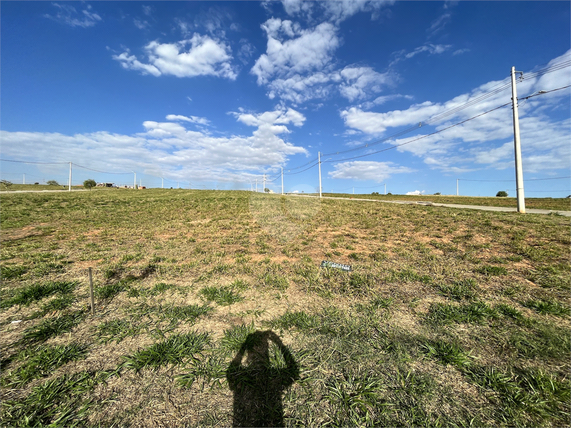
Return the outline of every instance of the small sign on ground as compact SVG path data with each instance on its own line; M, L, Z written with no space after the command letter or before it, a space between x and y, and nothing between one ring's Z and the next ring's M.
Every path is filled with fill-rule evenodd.
M321 267L336 268L346 271L351 271L352 269L351 265L346 265L334 262L328 261L322 261L321 263Z

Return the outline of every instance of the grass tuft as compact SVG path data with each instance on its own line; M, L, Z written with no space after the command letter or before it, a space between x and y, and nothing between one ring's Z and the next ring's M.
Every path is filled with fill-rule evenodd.
M254 333L256 330L253 323L251 324L244 324L238 325L224 331L224 335L220 342L220 346L225 349L229 351L237 351L239 350L249 334Z
M82 395L90 391L99 382L103 381L108 375L104 373L96 374L88 372L82 372L74 374L67 374L47 381L32 388L31 392L24 398L16 400L6 400L2 402L1 420L5 426L52 426L81 427L87 425L87 416L93 403L90 399L83 399Z
M1 306L3 308L10 307L16 305L24 305L26 306L49 296L56 294L64 295L72 293L78 284L77 282L63 281L52 281L50 282L35 284L28 286L18 290L15 296L10 299L2 301Z
M561 317L565 317L569 316L571 312L570 308L563 305L557 301L551 299L535 300L531 299L522 303L522 305L531 309L541 314L546 314L553 315Z
M244 298L231 287L226 286L218 287L211 286L201 289L200 293L208 302L213 301L219 305L223 306L227 306L244 300Z
M480 273L487 276L499 276L506 275L508 274L507 269L501 266L495 266L487 265L479 268L475 270L475 272Z
M206 333L201 333L192 332L188 333L175 335L161 342L155 344L146 349L139 351L132 355L123 357L124 362L120 366L129 369L139 371L144 368L156 368L170 364L181 364L187 360L195 358L194 354L201 353L210 342L210 336Z
M97 326L97 336L102 343L107 343L111 341L118 343L127 337L132 337L138 334L142 330L143 326L135 324L131 321L127 320L116 320L107 321Z
M67 314L54 318L50 318L43 321L38 325L25 330L20 341L23 344L29 344L43 342L50 338L70 331L81 322L86 313L79 311L73 313Z
M23 361L23 365L12 373L8 375L4 383L10 386L20 386L34 379L48 376L56 369L62 366L68 362L85 358L87 351L85 345L75 344L63 345L49 346L41 345L34 348L28 348L18 354L17 360Z
M465 279L467 280L456 281L449 285L444 284L442 285L438 285L438 288L441 294L451 299L457 300L459 301L465 299L469 300L476 297L476 282L472 279Z
M473 303L462 305L456 305L437 303L431 305L426 319L430 322L437 324L464 323L479 323L486 320L498 318L498 313L492 308L484 302L473 302Z

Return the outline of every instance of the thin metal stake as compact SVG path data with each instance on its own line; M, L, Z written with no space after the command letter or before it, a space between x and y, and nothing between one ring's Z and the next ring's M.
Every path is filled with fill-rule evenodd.
M94 300L93 286L92 273L92 269L90 266L88 269L89 279L90 291L90 295L91 311L93 315L95 313Z

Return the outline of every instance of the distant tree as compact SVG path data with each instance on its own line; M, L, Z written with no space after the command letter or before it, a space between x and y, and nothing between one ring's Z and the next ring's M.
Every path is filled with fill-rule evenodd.
M505 191L499 191L496 195L496 197L507 197L508 195L509 194Z
M388 194L387 192L387 195L391 195L393 194L389 192Z
M269 193L270 191L270 189L269 188L265 188L264 191L265 193Z
M54 186L59 186L58 182L55 180L49 180L48 182L47 180L47 185Z
M1 186L0 187L7 189L9 189L12 185L13 183L7 180L1 180L0 183Z
M83 182L83 186L88 189L91 190L91 188L96 186L96 182L92 179L88 179Z
M379 195L379 192L372 192L372 195Z
M437 192L433 195L441 195L441 192Z

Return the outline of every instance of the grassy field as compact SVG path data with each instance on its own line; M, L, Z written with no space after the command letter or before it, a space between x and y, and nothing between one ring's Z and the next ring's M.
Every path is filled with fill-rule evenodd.
M309 426L562 426L570 424L570 226L568 217L484 212L415 205L374 204L222 191L155 190L139 191L113 190L71 193L3 194L1 217L1 393L0 426L227 426L234 424ZM87 268L92 267L97 313L90 314ZM320 267L322 259L352 266L352 272Z

